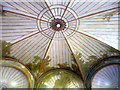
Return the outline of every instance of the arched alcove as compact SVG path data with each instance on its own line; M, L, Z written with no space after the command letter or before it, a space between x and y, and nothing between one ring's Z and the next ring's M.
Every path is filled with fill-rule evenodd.
M79 78L81 77L71 71L62 69L55 69L57 70L52 70L42 75L39 79L37 83L37 86L35 87L40 88L84 88L83 82L81 78Z
M94 88L92 89L97 88L112 88L116 89L114 88L119 88L120 84L119 85L120 73L119 74L120 66L120 56L112 56L114 57L109 57L105 58L96 64L90 69L86 78L86 84L87 88Z
M27 68L22 64L16 61L8 60L2 59L4 60L0 60L0 74L1 72L0 77L0 88L34 88L34 78L33 76Z

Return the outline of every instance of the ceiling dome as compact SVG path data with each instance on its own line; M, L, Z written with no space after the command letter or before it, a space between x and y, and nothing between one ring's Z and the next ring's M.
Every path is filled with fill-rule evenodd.
M1 30L2 35L0 38L1 42L0 43L2 46L2 50L0 50L2 54L2 58L11 58L22 63L31 70L34 74L36 81L43 74L48 71L58 68L67 69L71 70L77 73L82 78L83 82L90 67L91 67L96 63L106 57L115 56L120 55L120 52L118 46L119 39L118 27L119 15L119 5L118 7L119 0L108 0L110 1L94 0L87 1L79 0L26 0L28 1L20 0L3 0L0 6L2 10L0 17L2 25L2 32Z

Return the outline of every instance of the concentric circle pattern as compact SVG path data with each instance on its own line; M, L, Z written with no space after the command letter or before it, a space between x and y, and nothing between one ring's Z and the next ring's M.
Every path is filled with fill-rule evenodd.
M43 10L43 11L39 13L38 17L38 21L37 23L39 31L45 36L49 38L53 37L52 36L52 34L49 34L45 31L47 30L51 32L52 33L54 33L54 29L56 31L60 31L64 30L64 33L66 33L68 37L69 36L70 36L75 33L76 29L77 31L79 24L79 20L77 20L73 23L75 24L70 24L72 23L67 21L70 21L72 19L77 19L78 17L78 16L75 11L74 12L71 8L67 8L66 12L66 16L65 14L63 18L62 16L63 14L66 7L67 6L61 5L54 5L50 7L51 11L54 12L54 18L52 15L49 9L47 8ZM53 19L60 19L60 20L65 22L65 27L64 25L61 29L60 27L60 30L56 30L55 28L51 28L51 22L55 20ZM75 31L71 31L70 33L69 28L71 28L75 30ZM40 21L43 20L47 21L48 22ZM44 32L41 32L42 31Z
M120 82L119 84L120 77L120 73L119 68L120 70L120 65L114 64L112 65L106 66L99 70L94 76L91 82L91 87L94 88L120 88Z
M3 60L1 61L0 59L0 88L30 88L30 87L32 88L34 84L33 77L29 71L25 68L26 67L21 64L13 61Z
M78 76L74 73L70 71L64 70L55 70L50 72L49 72L41 77L38 82L37 84L37 88L84 88L83 83L79 76Z

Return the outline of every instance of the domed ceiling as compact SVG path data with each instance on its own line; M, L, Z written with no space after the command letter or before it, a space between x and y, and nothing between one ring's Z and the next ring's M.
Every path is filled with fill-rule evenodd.
M70 69L81 75L82 80L84 81L85 76L88 70L93 64L106 57L120 55L118 44L120 35L118 30L119 8L118 4L119 0L66 0L2 0L1 7L1 22L2 28L1 35L0 39L2 40L2 54L3 58L13 58L17 60L25 65L30 68L30 69L34 74L37 80L41 74L50 70L58 68L63 68Z

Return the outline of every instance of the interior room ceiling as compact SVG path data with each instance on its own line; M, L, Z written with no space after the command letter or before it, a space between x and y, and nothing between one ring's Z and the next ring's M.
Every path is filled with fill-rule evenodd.
M119 20L118 9L120 8L118 2L119 4L119 0L88 0L90 1L84 0L31 0L2 0L1 6L3 11L3 13L1 17L0 16L2 28L0 40L1 39L11 44L6 46L3 50L3 51L10 47L11 51L9 56L17 59L21 62L25 64L32 62L30 63L32 63L34 59L34 56L38 56L43 59L43 61L47 59L48 55L50 59L51 60L49 66L53 67L58 67L58 64L63 64L67 63L68 67L72 67L73 59L75 60L78 66L80 71L83 72L85 68L81 66L80 60L84 60L84 63L88 62L92 62L89 60L90 56L98 57L95 59L101 58L101 56L106 54L109 56L119 55L118 53L110 52L110 50L113 50L119 52L120 48L118 47L119 37L120 35L118 30ZM77 57L80 56L80 58Z

